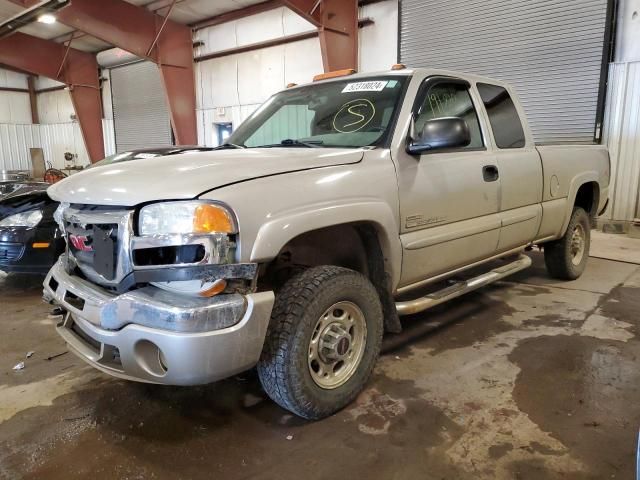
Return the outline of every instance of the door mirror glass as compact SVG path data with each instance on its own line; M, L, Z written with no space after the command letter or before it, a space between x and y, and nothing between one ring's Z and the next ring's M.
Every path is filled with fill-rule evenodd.
M457 117L443 117L425 121L421 131L417 133L416 138L411 139L407 147L408 153L414 155L433 150L440 149L459 148L468 146L471 142L471 134L470 129L467 123L464 119Z

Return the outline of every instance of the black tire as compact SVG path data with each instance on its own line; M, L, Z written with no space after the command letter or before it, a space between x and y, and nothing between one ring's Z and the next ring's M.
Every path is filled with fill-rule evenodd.
M548 243L544 245L544 252L545 264L548 272L551 277L564 280L574 280L581 276L586 266L588 258L590 243L590 220L588 215L585 210L580 207L575 207L564 236L559 240ZM575 248L572 247L574 239L574 233L577 229L581 229L584 233L584 247L579 261L576 261Z
M353 401L368 381L379 355L383 333L383 316L381 304L374 286L360 273L344 268L333 266L322 266L311 268L290 278L277 294L264 347L257 369L262 386L269 397L282 407L303 418L313 420L324 418L340 410ZM331 389L321 388L312 377L309 361L311 336L317 334L316 325L325 312L338 302L350 302L358 307L363 315L366 328L366 337L359 363L353 362L355 370L344 383Z

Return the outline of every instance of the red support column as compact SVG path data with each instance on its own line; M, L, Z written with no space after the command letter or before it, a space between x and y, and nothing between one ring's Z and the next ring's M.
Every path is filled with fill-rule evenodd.
M323 63L325 72L344 69L358 69L358 0L282 0L284 5L318 27Z
M169 108L174 135L178 144L197 144L196 101L192 39L191 29L187 26L176 23L146 9L121 0L74 0L71 4L57 12L56 16L59 22L79 30L138 56L152 61L159 66Z
M93 163L104 158L104 147L102 125L102 110L98 72L98 66L95 55L84 52L47 40L17 32L0 40L0 62L8 65L34 74L44 76L65 83L69 88L72 100L90 159Z

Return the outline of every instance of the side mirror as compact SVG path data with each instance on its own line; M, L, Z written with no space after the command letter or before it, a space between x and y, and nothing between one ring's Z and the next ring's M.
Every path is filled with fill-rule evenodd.
M416 155L428 151L439 149L462 147L469 145L471 141L471 136L469 127L466 121L458 117L443 117L430 120L426 122L416 138L412 138L407 146L407 152L412 155Z

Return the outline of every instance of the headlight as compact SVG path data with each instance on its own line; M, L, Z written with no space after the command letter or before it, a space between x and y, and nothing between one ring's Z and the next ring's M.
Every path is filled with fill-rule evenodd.
M39 210L33 210L12 215L0 221L0 226L5 227L14 227L18 226L23 227L34 227L41 221L42 217L42 212Z
M153 204L143 207L140 212L139 221L140 235L158 235L192 233L237 233L235 223L231 212L220 205L202 201L179 201L177 202L166 202Z

